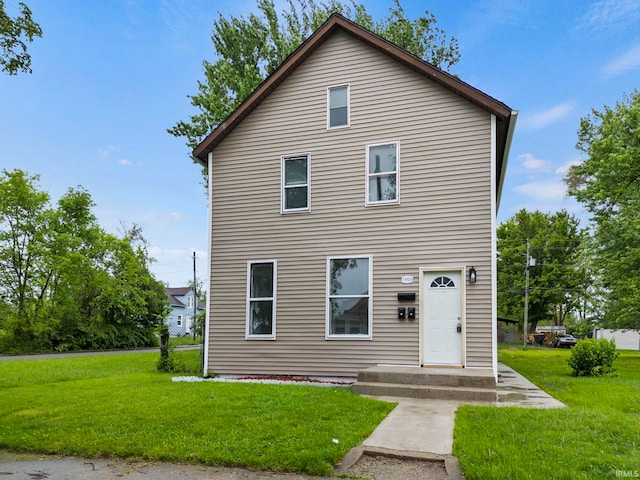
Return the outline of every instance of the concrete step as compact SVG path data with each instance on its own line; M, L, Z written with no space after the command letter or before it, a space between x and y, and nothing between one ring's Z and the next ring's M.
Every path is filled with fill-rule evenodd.
M363 395L380 396L389 396L415 398L425 399L444 400L474 401L483 402L496 402L496 389L492 388L449 386L442 386L411 384L392 383L376 382L363 382L359 380L353 385L352 390L356 393Z
M471 369L425 368L399 367L391 367L377 366L361 370L358 375L358 383L381 383L407 385L421 385L439 387L463 387L495 390L496 382L491 370Z

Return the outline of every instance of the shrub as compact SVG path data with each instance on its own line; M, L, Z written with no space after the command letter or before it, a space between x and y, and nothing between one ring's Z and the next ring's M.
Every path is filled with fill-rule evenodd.
M585 339L578 342L576 346L574 347L568 360L568 364L572 368L574 376L601 376L613 372L612 364L619 354L616 350L615 340L611 340L601 339L597 340L593 339Z

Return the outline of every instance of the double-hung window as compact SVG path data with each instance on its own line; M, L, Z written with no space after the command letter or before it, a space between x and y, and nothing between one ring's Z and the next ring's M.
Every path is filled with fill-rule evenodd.
M368 145L366 148L366 204L371 205L395 203L399 203L399 142Z
M284 213L310 211L310 153L297 155L286 156L282 156L281 177L282 175L281 210Z
M368 339L372 338L371 331L372 305L372 259L369 255L362 257L336 257L327 259L327 288L326 321L326 338L351 338Z
M349 85L332 86L328 88L327 115L327 128L330 129L335 128L348 127L350 123L350 114L349 110L350 96L350 90Z
M277 267L275 259L268 261L252 261L247 263L247 311L246 338L251 339L275 339L276 313L276 289Z

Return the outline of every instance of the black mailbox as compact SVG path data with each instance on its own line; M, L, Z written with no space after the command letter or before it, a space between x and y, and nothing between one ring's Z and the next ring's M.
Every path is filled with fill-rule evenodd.
M407 318L410 320L414 320L415 318L416 312L416 308L414 307L408 307L407 312Z
M398 319L403 320L406 318L406 309L403 307L399 307L398 310Z
M398 293L397 295L398 301L415 301L416 296L415 292L408 292L410 293L404 292L406 293Z

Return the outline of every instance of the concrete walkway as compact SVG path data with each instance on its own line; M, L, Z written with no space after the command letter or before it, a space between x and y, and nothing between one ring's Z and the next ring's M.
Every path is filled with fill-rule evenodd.
M443 462L450 479L463 478L455 458L452 454L455 413L458 407L464 404L529 407L534 408L563 408L564 404L546 393L524 377L506 365L499 363L499 377L495 402L468 402L448 400L436 400L390 397L375 397L386 401L397 402L397 406L362 444L344 459L343 468L348 467L349 461L357 461L360 455L385 455L400 458Z

